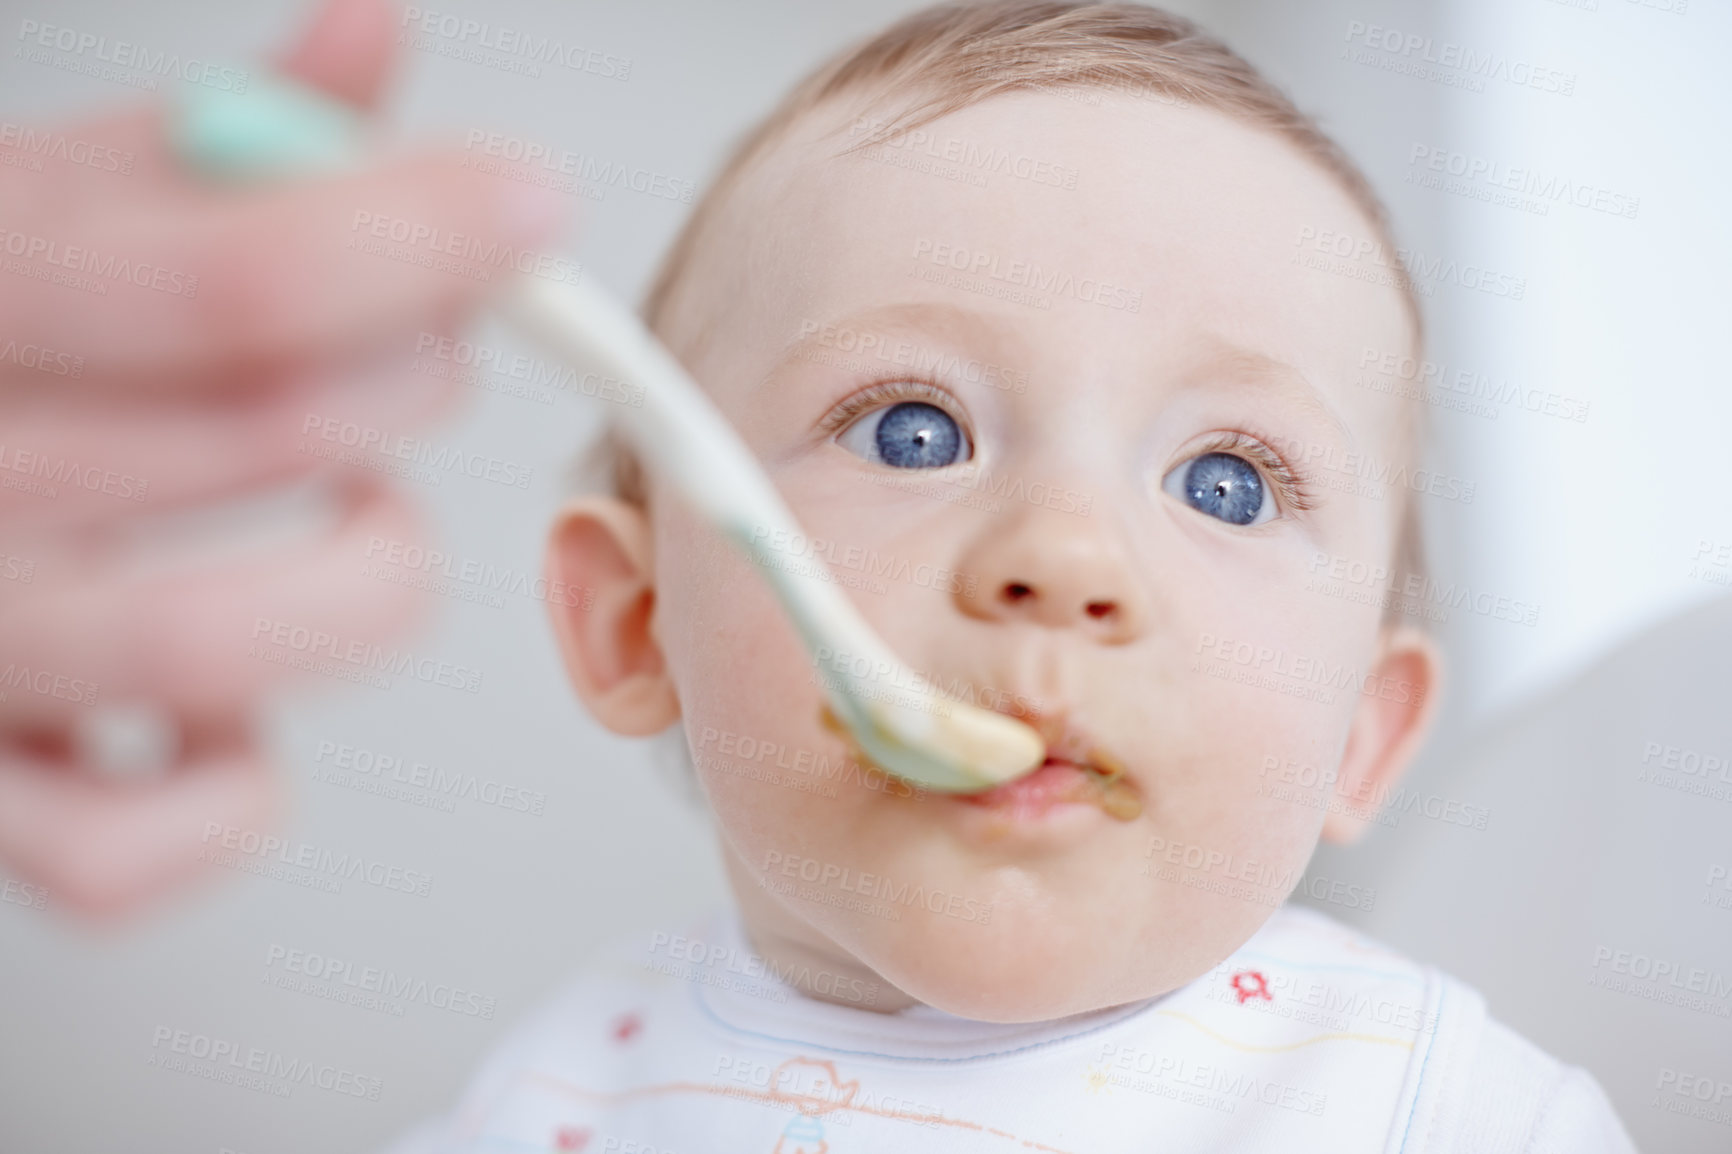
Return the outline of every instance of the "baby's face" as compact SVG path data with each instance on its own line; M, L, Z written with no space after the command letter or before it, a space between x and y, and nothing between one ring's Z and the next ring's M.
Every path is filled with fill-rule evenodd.
M692 275L701 313L682 351L818 543L782 542L788 566L825 562L903 662L973 702L1021 714L1040 727L1060 761L1023 789L973 800L909 791L874 772L826 774L850 753L821 720L822 691L809 661L753 568L663 493L653 499L655 633L665 653L689 738L755 935L862 964L915 998L962 1015L1007 1021L1051 1017L1159 994L1208 971L1264 922L1302 872L1325 820L1326 774L1384 741L1425 688L1414 665L1385 661L1376 606L1315 590L1319 556L1388 565L1401 490L1358 481L1355 465L1405 460L1398 403L1353 383L1365 350L1405 350L1413 335L1395 289L1302 264L1301 237L1373 234L1337 183L1278 140L1210 111L1094 93L1001 96L928 125L919 138L848 156L832 134L842 112L817 114L750 177ZM1111 806L1089 801L1098 773L1064 761L1125 771Z

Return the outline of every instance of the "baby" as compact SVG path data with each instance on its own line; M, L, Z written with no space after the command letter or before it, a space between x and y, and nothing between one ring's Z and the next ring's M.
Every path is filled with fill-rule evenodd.
M862 762L825 721L823 677L850 659L831 653L816 671L758 572L616 448L612 492L566 505L551 535L549 577L596 591L587 607L554 607L555 627L577 693L609 730L642 737L683 726L738 908L616 951L520 1029L487 1064L458 1109L401 1149L786 1154L898 1151L1586 1152L1633 1148L1598 1085L1489 1020L1476 993L1315 913L1283 905L1319 840L1353 840L1412 757L1434 712L1441 668L1434 644L1395 608L1308 589L1319 564L1415 570L1418 419L1409 401L1352 383L1365 357L1418 353L1419 317L1374 193L1344 155L1249 65L1181 19L1144 6L1021 1L929 8L808 78L741 146L678 240L648 301L649 321L739 429L811 537L762 541L787 568L827 569L901 658L949 696L1022 718L1046 739L1046 764L1018 782L970 797L929 793ZM1320 246L1351 251L1348 273L1308 258Z

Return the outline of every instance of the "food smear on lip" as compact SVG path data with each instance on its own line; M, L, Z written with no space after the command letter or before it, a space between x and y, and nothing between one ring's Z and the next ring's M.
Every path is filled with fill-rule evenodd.
M1143 809L1141 796L1127 779L1124 765L1105 753L1096 751L1089 767L1091 771L1088 786L1097 792L1093 799L1109 816L1122 821L1130 821L1140 816Z
M887 777L906 784L909 788L908 794L889 794L888 796L920 797L930 788L918 782L911 782L880 765L866 754L850 728L838 718L827 702L820 705L818 719L822 727L840 739L844 744L850 757L864 769L876 769Z
M1125 767L1110 755L1092 750L1088 763L1076 763L1050 757L1038 768L1013 781L978 792L951 795L962 801L1004 811L1033 807L1046 808L1064 801L1098 806L1107 815L1121 821L1135 820L1144 809L1140 795L1125 777ZM850 755L863 766L871 766L892 777L897 776L871 759L859 745L849 729L824 702L819 709L819 724L844 742ZM912 796L919 797L928 791L917 785Z
M1121 821L1131 821L1142 814L1142 798L1126 778L1124 766L1109 756L1096 751L1083 763L1049 757L1038 769L1014 781L975 793L957 795L959 800L1008 814L1020 812L1040 813L1060 803L1094 804L1109 816Z

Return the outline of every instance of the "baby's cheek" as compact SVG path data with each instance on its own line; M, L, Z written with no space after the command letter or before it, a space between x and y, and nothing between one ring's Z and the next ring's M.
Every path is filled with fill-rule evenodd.
M1264 751L1293 738L1292 733L1244 727L1234 734L1212 729L1201 746L1196 763L1185 770L1183 783L1158 808L1140 852L1135 882L1143 897L1139 946L1143 956L1183 960L1176 980L1192 979L1245 943L1288 898L1315 848L1323 817L1321 811L1293 801L1263 777Z
M846 799L844 749L819 723L823 692L810 659L753 565L714 535L687 520L680 511L657 529L657 626L681 702L682 718L697 770L718 820L747 859L762 862L766 848L794 853L807 836L820 837Z
M1192 642L1182 657L1184 671L1171 683L1183 699L1184 742L1155 785L1151 837L1165 839L1151 857L1182 844L1178 857L1205 863L1197 876L1180 876L1180 882L1231 881L1235 893L1254 905L1264 898L1277 905L1313 850L1325 814L1316 784L1336 768L1357 699L1350 682L1351 660L1343 653L1324 654L1308 647L1303 629L1276 634L1248 629L1240 636L1218 634L1201 647ZM1214 911L1235 922L1245 910L1199 889L1167 895L1202 916ZM1300 788L1289 769L1296 765L1308 765L1307 788Z

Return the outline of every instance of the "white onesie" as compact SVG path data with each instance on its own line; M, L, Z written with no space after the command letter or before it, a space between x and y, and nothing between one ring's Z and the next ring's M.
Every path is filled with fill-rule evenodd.
M1237 1154L1625 1154L1635 1149L1600 1088L1587 1072L1563 1066L1487 1017L1479 994L1434 970L1421 967L1315 912L1285 906L1227 962L1180 990L1150 1000L1053 1021L1025 1024L984 1024L922 1006L891 1014L806 998L751 953L734 912L716 914L688 935L662 934L612 951L518 1029L489 1059L453 1115L406 1138L392 1154L823 1154L1233 1152ZM847 1001L870 1002L874 989L848 981L833 992Z

